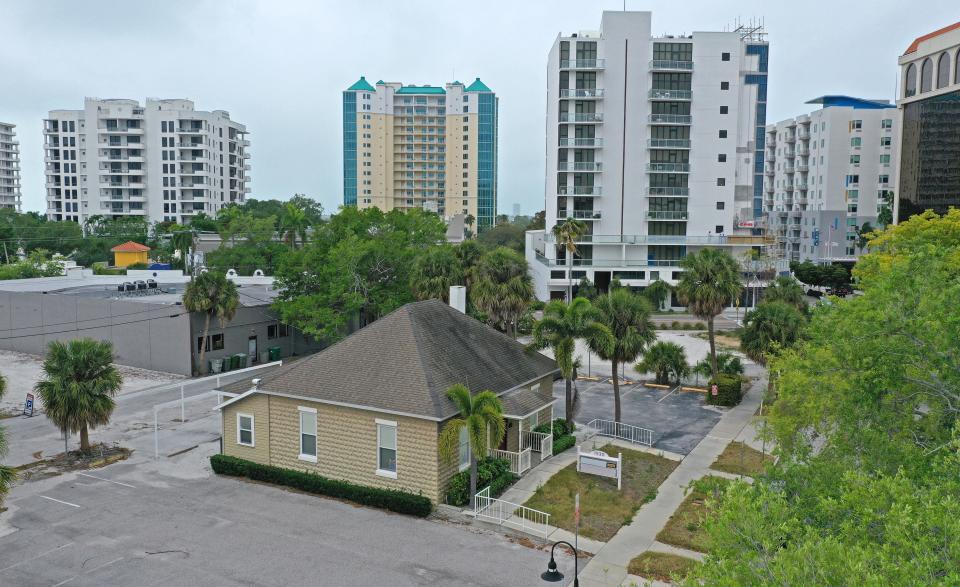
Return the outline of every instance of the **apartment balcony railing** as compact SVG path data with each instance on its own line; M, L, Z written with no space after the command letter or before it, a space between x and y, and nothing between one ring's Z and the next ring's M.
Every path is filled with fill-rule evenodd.
M775 175L775 168L772 166L765 166L764 171L765 175L771 176Z
M604 90L599 88L577 88L573 89L560 89L560 98L579 98L583 99L588 98L602 98L604 94Z
M794 173L795 171L795 166L793 165L785 165L784 170L787 173Z
M691 141L688 139L648 139L648 148L673 149L677 148L682 149L689 149L691 145Z
M599 162L558 162L558 171L601 171L602 164Z
M566 113L560 115L560 122L568 122L595 123L602 122L603 118L602 113Z
M688 211L647 211L646 216L648 220L666 221L675 220L688 220Z
M795 184L797 190L807 191L808 187L808 183L801 183L803 182Z
M667 60L650 60L650 69L655 70L672 70L693 71L693 61Z
M809 165L805 164L801 164L796 166L796 170L800 172L808 172L809 170Z
M602 218L602 212L599 210L568 210L560 209L558 212L558 218L570 218L586 220L598 220Z
M648 195L653 196L689 196L689 187L649 187L648 191Z
M796 135L792 134L786 134L783 140L787 143L795 143L796 141Z
M690 163L648 163L646 167L648 172L677 173L690 173Z
M602 190L601 186L567 186L558 188L558 195L567 195L590 196L598 196L602 194Z
M688 125L692 123L692 115L662 114L652 114L647 118L651 124L665 124Z
M560 69L603 69L605 66L605 59L575 59L573 60L560 60Z
M795 158L795 152L791 150L787 150L789 151L785 151L784 154L787 158Z
M810 154L810 150L806 148L798 148L795 153L801 156L809 156Z
M559 146L564 147L601 147L603 144L603 138L561 138L559 141Z
M650 99L657 100L675 100L688 101L692 99L692 90L653 89L651 89L648 93Z

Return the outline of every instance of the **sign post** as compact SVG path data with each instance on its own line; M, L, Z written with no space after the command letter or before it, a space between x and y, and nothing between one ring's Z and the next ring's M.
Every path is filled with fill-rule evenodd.
M580 522L580 495L578 492L575 496L575 539L574 548L578 550L579 549L578 542Z
M618 457L613 457L602 451L581 452L579 445L577 448L577 471L604 477L616 479L618 491L621 490L622 480L622 453L618 453Z
M713 396L717 396L718 394L718 388L717 384L713 384L712 386L711 384L711 395Z
M23 416L29 417L33 417L34 407L34 395L31 393L27 393L24 405Z

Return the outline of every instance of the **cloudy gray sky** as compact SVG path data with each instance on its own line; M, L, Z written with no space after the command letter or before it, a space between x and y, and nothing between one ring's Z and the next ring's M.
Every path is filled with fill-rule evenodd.
M517 202L525 213L543 208L545 77L546 54L557 34L598 28L602 9L622 10L623 0L486 0L479 2L414 1L172 0L139 3L120 0L0 0L0 120L17 124L21 144L24 210L45 210L41 121L49 109L81 109L84 95L106 98L187 97L203 110L224 109L251 130L253 197L286 199L294 193L306 193L333 211L341 201L341 91L363 74L369 79L421 84L481 78L500 96L500 150L499 209L509 213ZM897 71L896 60L913 38L959 20L956 0L870 1L826 0L717 2L713 0L626 1L628 10L652 10L654 34L678 34L701 30L722 30L738 18L763 17L771 45L768 118L773 122L805 111L807 99L830 92L893 100Z

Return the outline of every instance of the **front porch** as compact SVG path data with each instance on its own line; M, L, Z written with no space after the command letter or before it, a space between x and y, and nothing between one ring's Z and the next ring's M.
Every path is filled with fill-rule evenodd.
M554 414L553 405L555 400L532 390L525 389L505 395L502 399L506 424L506 433L500 445L488 447L488 454L493 457L507 460L510 464L510 471L516 475L521 476L551 456L553 448L553 434L533 431L536 427L553 422Z

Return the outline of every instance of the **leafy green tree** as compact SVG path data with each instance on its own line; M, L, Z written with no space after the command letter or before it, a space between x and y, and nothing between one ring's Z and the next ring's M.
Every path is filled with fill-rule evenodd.
M191 312L199 312L204 314L204 326L196 370L200 372L203 368L211 318L217 318L222 329L226 321L232 320L239 306L239 294L236 284L227 278L223 273L209 271L201 274L188 283L184 291L183 302L184 308Z
M532 280L528 272L528 265L523 255L505 247L499 247L483 255L474 272L473 294L469 294L474 306L486 315L494 327L511 336L515 336L516 327L534 295Z
M33 249L24 260L0 266L0 280L33 278L42 277L53 277L63 275L64 271L64 265L62 261L51 259L47 251L40 249Z
M671 342L659 341L649 346L645 351L640 362L636 364L635 369L641 373L654 373L656 384L668 385L673 381L679 383L681 379L689 374L689 368L683 347Z
M551 348L561 374L565 381L565 419L572 424L574 410L573 385L576 368L574 357L576 339L593 340L598 347L609 349L612 345L612 334L606 326L597 320L597 312L586 298L575 298L571 303L555 300L547 304L543 311L543 318L534 323L531 347L538 349Z
M451 286L463 284L463 272L455 250L451 245L440 245L424 249L415 259L411 271L410 284L414 294L418 300L439 299L449 303L449 290Z
M16 472L14 468L0 464L0 505L2 505L3 500L12 484L16 479ZM5 457L8 451L8 447L4 428L0 425L0 458ZM7 389L5 376L0 375L0 399L1 401Z
M782 301L764 301L755 308L747 313L744 319L744 327L741 336L741 346L746 355L761 364L765 364L770 355L774 350L788 347L795 343L800 337L806 322L804 316L795 306Z
M583 276L575 288L575 293L576 297L582 297L593 301L599 294L598 290L594 284L587 278Z
M35 384L35 389L43 403L47 417L64 432L80 433L80 450L85 453L90 451L89 434L88 430L108 423L115 406L113 398L122 386L122 377L113 364L112 343L87 339L73 339L67 342L53 341L49 343L46 357L42 365L43 378Z
M442 461L449 463L456 462L459 451L461 431L465 429L470 443L470 495L474 496L477 491L477 462L487 456L488 444L498 447L506 432L506 425L500 400L493 392L486 390L473 395L465 385L457 384L447 389L447 397L456 405L460 415L449 420L442 427L438 442L439 453Z
M681 303L685 304L691 313L707 322L711 363L714 376L718 373L716 358L714 319L739 296L742 289L739 266L729 254L719 249L706 248L685 257L681 264L684 270L676 288L677 295Z
M545 210L540 211L535 213L533 217L526 228L526 230L541 230L545 229Z
M477 238L479 242L488 247L497 247L502 246L510 248L520 253L524 253L525 241L526 224L520 224L512 222L507 222L495 226L482 232Z
M663 304L669 297L673 290L672 286L660 279L658 279L645 288L642 293L651 303L655 311L659 311L663 309Z
M647 299L622 288L613 290L595 299L594 303L597 313L597 321L605 326L609 333L599 338L588 339L591 349L603 359L611 362L614 397L614 422L621 422L621 401L618 371L620 365L634 361L646 348L657 339L653 323L650 319L651 307Z
M324 211L323 206L315 200L303 194L295 194L290 199L288 203L303 211L306 217L308 226L314 227L322 224Z
M767 302L780 301L792 306L805 313L808 309L804 290L794 278L790 276L779 276L769 283L764 293L763 301Z
M574 257L577 251L576 242L589 231L587 224L583 221L572 218L568 218L553 227L552 232L558 245L562 246L566 250L568 281L567 302L573 300L572 285L572 274L574 261Z
M219 232L219 225L215 219L208 216L203 212L198 212L190 219L189 228L198 232Z

